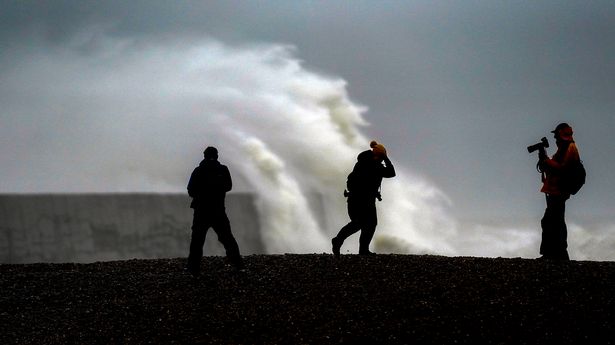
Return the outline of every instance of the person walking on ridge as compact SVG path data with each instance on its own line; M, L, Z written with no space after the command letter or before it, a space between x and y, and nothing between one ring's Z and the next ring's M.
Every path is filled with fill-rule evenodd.
M203 247L208 229L213 228L226 251L227 259L238 269L244 268L238 245L231 231L230 223L225 210L225 194L232 189L232 181L230 173L227 167L218 161L218 150L214 147L207 147L204 152L204 158L192 173L187 187L188 193L192 200L190 207L194 209L190 250L187 262L186 270L196 277L200 272L200 265L203 254Z
M396 175L395 170L387 154L385 147L373 140L370 144L371 149L360 153L357 158L357 162L348 177L347 182L347 189L344 194L347 196L348 212L351 221L341 229L337 235L332 240L332 251L335 256L339 256L341 247L345 239L357 232L361 231L359 242L359 255L367 255L374 254L369 250L369 246L376 229L377 223L377 214L375 200L377 199L381 200L380 189L381 183L383 178L390 178Z

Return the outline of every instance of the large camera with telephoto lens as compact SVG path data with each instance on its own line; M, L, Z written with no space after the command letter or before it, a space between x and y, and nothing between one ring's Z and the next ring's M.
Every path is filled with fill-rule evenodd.
M538 150L540 150L540 152L545 152L545 149L549 147L549 143L546 137L543 137L540 142L537 143L533 145L528 146L527 149L529 153L532 153Z
M542 174L545 170L544 160L547 158L546 149L547 148L549 147L549 143L546 137L543 137L540 142L537 143L533 145L528 146L527 149L529 153L532 153L536 151L539 151L539 160L537 164L537 170Z

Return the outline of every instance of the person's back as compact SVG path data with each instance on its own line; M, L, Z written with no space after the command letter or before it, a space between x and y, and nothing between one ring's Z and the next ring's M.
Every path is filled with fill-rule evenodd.
M215 159L204 159L194 170L192 174L187 187L189 196L193 198L191 208L202 208L214 210L223 210L225 207L225 194L232 189L232 182L228 168Z
M190 251L185 269L195 276L199 274L201 261L206 234L210 226L217 233L218 239L225 247L227 256L233 265L240 270L243 266L238 245L231 231L230 223L225 211L225 194L232 189L232 181L228 168L218 162L218 150L213 147L208 147L204 152L204 159L192 173L187 187L189 196L193 198L191 206L194 210Z

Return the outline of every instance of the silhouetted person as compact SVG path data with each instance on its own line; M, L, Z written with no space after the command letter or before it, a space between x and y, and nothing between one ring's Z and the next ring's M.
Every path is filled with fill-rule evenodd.
M542 259L569 260L569 256L567 250L567 227L565 221L565 202L569 199L570 195L563 186L562 179L563 172L573 164L580 161L579 153L572 136L573 132L572 128L566 123L560 123L553 132L556 140L557 151L553 157L549 158L545 153L541 153L539 163L541 170L545 173L544 182L541 192L546 193L546 208L544 216L541 221L542 233L542 241L540 247L540 254L542 254Z
M189 196L193 199L190 207L194 209L194 214L192 228L192 236L190 246L190 251L186 268L192 275L198 275L200 271L200 264L203 253L203 247L207 232L210 227L217 233L218 239L224 246L227 257L234 266L240 270L243 266L238 245L231 231L230 223L225 210L225 194L232 189L232 180L228 168L218 162L218 150L213 147L207 147L204 152L204 158L194 170L191 176L187 187Z
M357 162L347 180L347 193L348 213L351 221L339 231L336 237L332 238L332 251L336 256L340 256L340 249L345 239L360 230L361 232L359 240L359 254L364 255L372 254L369 250L369 246L377 225L377 216L375 200L380 198L380 189L382 178L390 178L395 176L395 171L393 166L387 155L386 150L383 145L377 143L373 141L369 144L372 149L360 153L357 158Z

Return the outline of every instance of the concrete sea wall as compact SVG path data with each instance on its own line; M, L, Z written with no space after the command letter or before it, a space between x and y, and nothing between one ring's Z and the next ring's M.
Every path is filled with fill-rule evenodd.
M0 195L0 263L67 262L86 262L129 259L134 258L163 258L187 256L191 232L192 211L189 207L190 197L182 194L72 194ZM227 195L227 211L233 231L243 255L266 253L262 242L254 195L234 193ZM205 255L224 255L224 250L214 232L209 230L204 250Z

